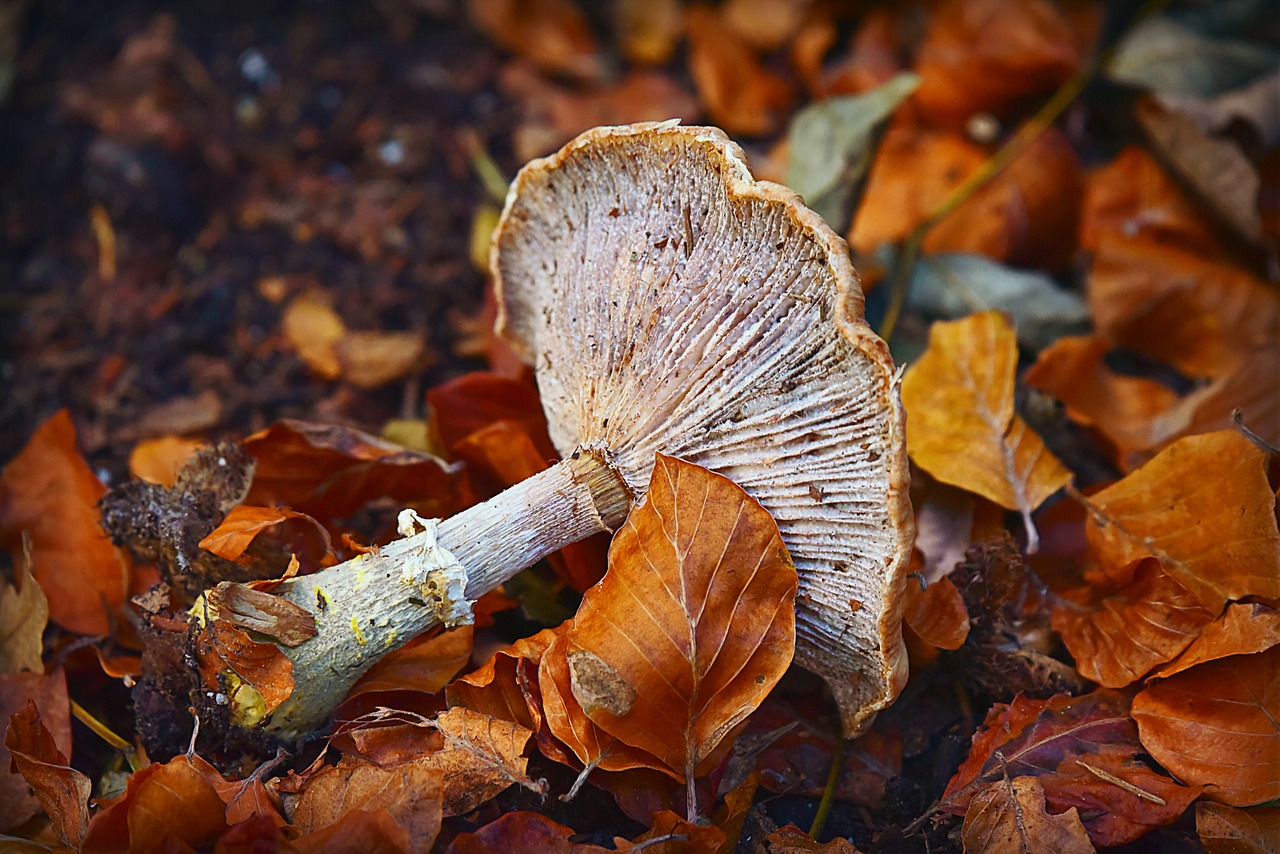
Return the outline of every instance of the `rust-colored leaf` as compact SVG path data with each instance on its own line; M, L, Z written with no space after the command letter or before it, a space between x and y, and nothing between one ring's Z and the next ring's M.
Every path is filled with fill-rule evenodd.
M11 716L19 714L30 701L40 712L42 727L52 734L55 748L64 755L71 754L72 738L71 723L66 682L63 671L59 669L46 675L34 673L0 674L0 722L7 726ZM0 833L9 831L39 812L42 804L32 793L20 770L10 771L11 758L9 746L0 743L0 803L6 804L6 809L0 812Z
M1067 469L1047 450L1043 442L1013 410L1017 347L1014 330L1000 313L986 312L952 322L938 322L931 327L928 351L906 372L901 393L911 423L907 442L912 460L939 480L968 489L1023 515L1031 534L1030 513L1071 478Z
M1277 854L1280 850L1280 807L1260 807L1244 810L1202 800L1196 807L1196 828L1200 841L1208 854Z
M1173 661L1153 672L1154 677L1165 678L1200 664L1230 656L1262 652L1280 643L1280 608L1260 603L1231 603L1216 621L1204 627L1190 645Z
M411 832L400 824L385 810L366 811L358 808L345 812L336 823L300 837L292 842L292 849L302 854L413 854L424 849L417 844Z
M921 110L930 118L960 127L975 113L983 112L1004 115L1038 93L1051 91L1071 76L1080 58L1073 32L1057 6L1047 0L946 0L931 10L925 35L917 53L916 66L922 82L914 98Z
M526 58L545 70L590 79L600 76L602 69L597 43L587 20L572 0L468 0L466 6L468 15L479 28L505 48Z
M232 508L219 525L198 543L199 547L228 560L247 562L246 552L258 536L271 532L278 538L291 546L290 551L313 563L330 551L329 533L311 516L283 507L264 507L241 505Z
M1280 797L1280 647L1274 646L1264 652L1246 656L1234 656L1205 663L1147 686L1132 702L1143 746L1165 767L1182 780L1206 786L1207 796L1234 806L1247 806Z
M42 589L31 573L30 566L24 563L19 577L20 587L11 585L0 579L0 674L13 674L24 670L43 674L43 634L48 621L49 605Z
M181 755L167 763L150 765L130 775L125 794L94 815L89 823L82 849L87 853L125 850L147 854L211 845L227 828L225 807L215 785L225 782L214 768L198 756Z
M262 779L256 774L241 781L212 782L226 805L226 821L230 827L242 822L261 817L267 818L273 826L279 827L287 824L282 814L282 804L278 793L267 788Z
M473 626L462 626L433 636L415 639L379 660L350 690L348 698L368 693L395 691L413 691L431 694L441 691L469 660L472 650Z
M474 832L459 834L451 843L445 854L509 854L513 852L538 852L542 854L605 854L613 849L571 841L576 831L557 823L540 813L524 811L508 812Z
M458 480L459 468L430 455L406 449L359 431L343 427L285 420L247 438L243 446L257 461L252 486L244 503L252 505L284 505L322 520L349 516L374 499L384 497L411 504L424 516L449 516L457 509L462 495Z
M1214 618L1175 577L1167 573L1156 558L1144 558L1133 573L1132 581L1116 589L1085 588L1068 595L1053 610L1053 628L1061 634L1082 676L1107 687L1121 688L1138 680L1153 668L1178 656Z
M225 691L232 708L233 719L242 726L254 726L289 697L293 690L292 663L276 644L253 641L247 633L220 618L209 621L197 638L196 649L204 682L209 691Z
M371 812L383 811L408 833L414 850L429 851L439 831L442 819L442 797L443 771L422 760L404 763L393 768L384 768L362 759L344 757L338 765L324 768L309 777L304 785L290 817L291 823L307 834L337 825L349 814L356 811Z
M533 781L526 774L527 760L522 754L532 734L529 730L515 723L498 719L463 708L455 708L441 713L433 724L443 737L441 748L427 757L427 761L443 771L444 815L457 815L466 813L516 783L537 793L545 792L545 781Z
M53 735L44 725L35 702L28 700L26 705L10 718L4 741L16 770L31 788L49 818L58 837L67 847L78 848L87 828L91 782L84 774L70 767L68 757L58 748ZM7 826L8 821L0 821L0 827Z
M572 692L588 716L606 732L660 759L671 770L689 779L727 733L758 705L787 668L794 649L795 572L774 521L762 507L728 479L691 464L659 454L646 497L614 537L607 576L586 594L568 634Z
M519 640L507 649L496 652L491 659L471 673L463 675L448 686L447 695L450 707L460 706L498 719L512 721L531 730L536 728L521 688L522 678L534 678L527 669L522 677L520 669L532 664L534 674L541 656L557 635L554 630L545 629L530 637Z
M806 854L810 852L819 852L819 854L859 854L858 850L848 839L836 837L826 843L819 843L808 834L793 824L788 824L765 836L760 850L766 854Z
M547 433L547 423L536 388L531 382L512 378L489 372L474 372L430 389L426 396L430 411L430 427L440 438L442 445L448 449L472 434L497 422L506 421L521 425L544 460L554 460L558 457Z
M129 469L132 476L148 482L168 487L172 487L177 481L179 473L196 451L207 444L204 440L182 438L174 435L139 441L130 453L129 462Z
M1081 697L1057 696L1045 701L1018 695L1010 705L995 705L974 740L970 754L949 783L942 799L942 808L957 815L966 812L978 791L1007 775L1036 776L1043 786L1050 813L1056 814L1076 806L1094 845L1111 846L1135 840L1154 828L1174 821L1199 794L1201 788L1184 786L1152 770L1139 759L1143 750L1127 699L1119 693L1103 690Z
M23 565L23 531L30 534L32 572L49 600L49 618L71 632L93 635L109 633L111 613L124 602L129 582L128 564L100 527L97 503L106 491L77 450L75 432L69 415L64 409L39 426L27 444L0 474L0 543L12 552L15 565Z
M1087 525L1088 540L1106 566L1120 568L1148 556L1159 557L1166 571L1186 587L1213 616L1220 613L1226 601L1254 595L1280 599L1280 539L1275 516L1275 497L1268 484L1263 465L1263 452L1233 430L1180 439L1131 475L1089 498L1093 511Z
M776 76L761 63L741 36L724 25L721 11L704 4L694 4L685 11L689 42L689 68L700 100L715 123L731 133L754 136L771 133L776 129L784 111L791 105L794 93L786 81Z
M1095 850L1075 807L1054 816L1047 812L1043 787L1038 778L1024 775L1011 780L1007 778L991 783L971 800L962 829L964 850L976 854L1004 854L1008 852L1060 852L1064 854L1089 854Z
M908 581L904 619L909 627L924 641L941 649L955 650L962 646L969 632L969 616L962 597L953 582L944 576L923 589L914 581Z
M318 634L313 615L289 600L237 583L223 582L206 595L210 604L216 611L219 619L236 627L269 636L285 646L295 647Z

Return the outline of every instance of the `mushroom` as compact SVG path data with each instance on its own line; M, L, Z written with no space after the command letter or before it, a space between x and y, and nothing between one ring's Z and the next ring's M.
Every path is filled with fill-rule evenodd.
M717 129L681 126L675 121L593 129L522 170L510 189L491 253L499 300L499 331L534 368L553 440L565 460L494 498L441 523L404 517L406 537L342 565L284 582L275 593L314 613L318 635L284 652L292 659L296 689L267 725L285 737L318 726L374 660L434 624L466 621L471 601L563 545L620 525L644 492L658 451L697 463L732 478L774 515L799 574L796 661L825 679L840 707L846 734L855 734L896 697L906 677L900 630L905 565L913 538L899 381L887 347L863 322L863 295L844 243L792 190L751 177L742 150Z

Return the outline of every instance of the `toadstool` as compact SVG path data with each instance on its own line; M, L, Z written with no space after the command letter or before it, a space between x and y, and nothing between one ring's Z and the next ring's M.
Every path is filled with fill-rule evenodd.
M553 440L565 460L500 495L439 524L406 519L406 528L427 527L368 556L281 584L275 593L314 613L318 636L287 650L297 688L267 724L284 737L316 727L376 658L441 620L466 618L458 592L473 600L567 543L619 526L646 487L657 451L701 464L734 480L774 515L799 575L796 661L826 679L840 708L846 733L852 735L895 698L906 676L900 633L904 571L913 535L898 379L887 348L862 320L863 296L844 241L786 187L752 179L741 149L718 130L666 122L594 129L523 169L510 189L491 254L499 298L499 330L534 368Z

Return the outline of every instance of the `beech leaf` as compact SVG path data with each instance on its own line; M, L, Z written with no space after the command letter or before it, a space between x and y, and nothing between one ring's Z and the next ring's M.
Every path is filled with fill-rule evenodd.
M960 592L948 577L943 576L923 589L913 581L907 581L904 620L917 635L931 645L942 649L955 650L960 648L968 635L970 626L969 615Z
M300 555L305 552L317 560L330 551L330 539L327 531L312 516L282 507L263 507L240 505L231 509L214 530L199 541L199 547L227 560L247 562L246 552L257 537L271 531L278 531L287 526L292 528L293 537L286 536L286 542L292 543L295 538L301 541L289 551Z
M444 815L465 814L515 783L539 794L546 793L546 781L535 781L526 776L528 760L522 754L533 732L518 724L495 718L463 708L455 708L441 713L432 724L444 738L440 749L426 757L426 761L443 772Z
M0 674L0 725L7 726L13 716L20 714L29 702L39 710L41 728L50 733L55 749L64 756L71 754L72 732L66 680L62 670L58 669L46 674L26 672L14 674ZM12 830L40 811L41 803L32 792L32 786L19 765L11 771L11 754L7 742L0 744L0 802L6 809L0 811L0 834Z
M1020 512L1028 526L1029 550L1034 551L1037 539L1030 519L1032 511L1070 480L1070 473L1046 448L1040 437L1013 411L1017 347L1014 331L1001 314L987 311L953 322L937 322L931 327L928 350L905 374L901 391L910 424L907 441L911 460L939 480L975 492L1006 508Z
M506 813L473 832L460 834L451 843L445 854L508 854L512 852L538 852L542 854L607 854L615 849L571 841L576 832L571 828L559 824L540 813L525 811Z
M55 832L66 846L78 849L87 825L92 784L84 774L70 767L68 757L58 748L53 736L45 726L34 702L30 700L10 719L3 744L11 754L13 765L31 787L52 823Z
M1176 659L1153 672L1153 676L1165 678L1200 664L1230 656L1262 652L1280 643L1280 609L1260 603L1231 603L1216 621L1204 627L1197 636Z
M1233 430L1180 439L1131 475L1087 499L1092 512L1086 530L1089 542L1107 567L1122 567L1148 556L1159 557L1166 571L1186 587L1213 616L1220 614L1226 601L1252 595L1280 599L1280 539L1275 514L1275 496L1268 484L1263 464L1264 452Z
M1043 786L1036 777L1024 776L1011 780L1007 778L990 784L971 800L962 829L965 854L990 854L1010 852L1057 852L1061 854L1090 854L1095 851L1075 807L1057 815L1047 813Z
M337 765L324 768L307 778L290 817L291 823L307 834L339 824L352 811L385 812L401 827L408 831L415 850L429 850L439 832L442 819L442 792L444 772L424 759L386 768L358 758L344 757Z
M688 780L729 731L757 706L789 666L794 648L795 570L770 514L730 480L693 464L658 454L646 499L634 509L614 538L606 578L586 593L568 634L570 667L574 674L573 693L588 716L605 731L661 760L666 767Z
M1280 850L1280 807L1258 807L1246 810L1202 800L1196 807L1196 828L1201 842L1208 854L1277 854Z
M42 589L31 573L30 565L24 563L19 588L0 580L0 673L6 674L27 671L43 673L43 635L49 617L49 604Z
M1133 712L1144 747L1167 769L1184 781L1207 786L1207 796L1234 806L1247 806L1280 797L1280 646L1273 646L1265 652L1211 661L1149 685L1133 699Z
M169 762L152 764L130 775L124 795L96 813L89 824L83 846L85 851L111 851L124 850L146 854L210 846L227 828L225 805L217 790L225 781L209 763L197 756L180 755Z

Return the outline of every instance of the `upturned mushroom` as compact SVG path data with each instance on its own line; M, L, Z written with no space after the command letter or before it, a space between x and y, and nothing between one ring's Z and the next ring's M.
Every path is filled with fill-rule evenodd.
M695 462L732 478L774 515L799 574L796 660L828 683L851 736L895 698L906 676L900 629L905 564L913 536L898 377L886 346L863 322L863 295L844 242L788 188L751 177L741 149L717 129L666 123L596 128L522 170L509 192L491 254L499 298L499 330L534 368L553 440L565 460L490 500L442 522L404 517L405 536L373 554L282 584L275 593L313 613L317 635L289 649L296 689L265 725L285 737L315 728L376 659L433 625L468 621L469 602L566 544L619 526L646 488L657 451Z

